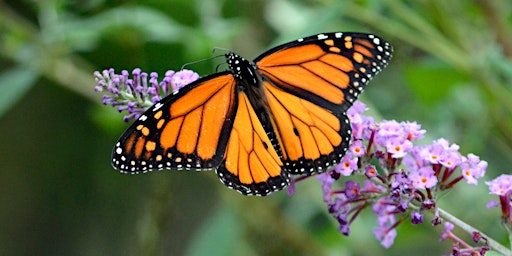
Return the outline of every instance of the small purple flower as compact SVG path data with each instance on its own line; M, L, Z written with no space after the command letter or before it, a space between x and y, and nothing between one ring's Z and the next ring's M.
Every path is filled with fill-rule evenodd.
M375 166L371 165L369 165L365 167L365 176L369 179L370 179L377 176L378 174L377 170L376 170Z
M389 227L383 227L375 228L374 230L374 234L376 237L380 242L383 247L388 248L392 246L397 235L397 233L396 229L389 229Z
M425 146L413 146L408 155L404 156L403 161L404 165L410 170L416 170L427 165L427 164L423 155L424 147Z
M433 187L437 184L437 177L433 174L435 174L434 170L428 167L424 167L416 171L412 171L409 175L409 177L413 184L415 188L420 189L432 188Z
M406 121L408 122L403 122L401 123L404 129L406 136L405 140L406 139L410 141L415 141L421 139L426 132L426 130L421 129L421 125L417 124L417 122L412 122Z
M411 220L412 224L419 224L423 223L423 216L420 212L416 211L412 211L411 214Z
M360 193L360 186L357 182L351 181L347 181L345 184L345 194L348 200L353 200L359 197Z
M454 226L453 224L449 222L445 222L444 226L445 230L444 231L441 235L441 237L440 241L443 241L450 236L451 236L451 232L454 228Z
M380 185L378 185L373 182L369 180L366 180L365 179L363 188L361 189L361 193L375 193L373 194L386 193L387 191L388 190L384 187Z
M445 151L458 151L460 147L460 146L456 144L451 144L450 146L450 142L447 140L443 138L441 138L439 139L434 141L433 144L435 145L439 145L443 147Z
M339 224L340 224L338 228L339 231L346 236L348 236L350 233L350 224L347 219L348 216L345 214L339 214L335 216L335 217Z
M424 148L423 149L421 153L424 160L430 163L431 164L437 164L440 162L442 155L444 152L444 147L441 145L437 144L433 144Z
M177 91L192 82L198 79L199 75L193 71L184 69L184 70L179 71L174 74L171 79L171 83L173 90L173 91Z
M361 140L356 140L352 142L349 149L352 154L356 157L360 157L364 155L365 153L365 148Z
M508 174L502 174L493 180L485 182L488 186L490 191L490 194L494 194L500 196L504 196L509 193L512 193L512 175Z
M387 141L385 146L386 146L387 153L388 152L392 154L390 155L394 158L402 158L411 150L413 146L412 142L408 140L404 140L400 138L392 138Z
M322 187L324 202L329 203L331 202L331 197L332 185L336 180L332 178L331 173L329 172L325 172L316 176L322 185Z
M436 202L432 199L426 199L426 200L422 202L421 207L423 209L428 209L426 210L432 209L436 206Z
M342 159L342 160L339 164L335 166L334 171L344 176L348 176L352 174L352 172L358 169L358 168L357 164L358 160L357 158L352 158L352 155L349 151Z
M487 210L488 209L499 206L500 205L499 202L498 202L494 200L489 200L489 201L486 206Z
M381 197L373 204L372 209L377 216L384 216L389 214L389 212L394 210L394 201L387 197Z
M388 248L392 245L397 234L395 227L396 222L395 215L396 204L390 199L386 197L382 197L376 201L372 207L373 211L377 216L377 223L379 227L374 229L374 234L384 247Z
M373 118L368 116L362 115L363 112L367 110L367 108L365 104L357 100L351 108L347 110L347 115L350 121L352 130L352 137L355 139L369 139L371 132L371 130L375 128L375 122Z
M444 153L439 162L440 163L447 168L451 169L455 169L461 162L462 161L462 157L460 153L457 151L449 151Z
M482 177L485 173L487 166L488 165L486 161L480 161L479 157L473 154L469 154L467 158L463 157L462 163L461 163L460 167L464 178L468 184L477 185L478 183L477 179Z
M368 109L366 105L363 102L359 101L355 101L352 107L347 110L347 116L348 116L351 123L362 123L362 121L361 114Z
M499 199L499 204L501 207L502 220L504 224L509 228L507 229L512 229L512 175L508 174L503 174L493 180L485 183L489 186L490 193L493 194L498 195ZM496 203L489 202L487 206L498 205L497 201Z
M351 209L351 207L346 196L343 194L336 194L335 199L334 197L333 203L329 204L329 212L333 214L348 213Z
M472 234L472 240L476 243L483 239L484 239L484 238L480 232L473 231Z
M389 140L389 139L393 138L397 138L401 139L405 137L406 137L402 126L395 120L383 120L379 125L379 127L376 136L376 142L380 145L385 147Z
M164 77L162 80L159 85L162 89L164 93L164 95L169 95L172 91L172 87L171 82L172 78L175 73L175 71L171 70L167 70Z

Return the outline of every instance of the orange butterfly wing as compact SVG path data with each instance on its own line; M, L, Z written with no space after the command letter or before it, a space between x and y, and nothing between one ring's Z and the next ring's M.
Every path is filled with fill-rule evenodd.
M285 166L291 174L321 172L340 161L348 148L351 130L345 111L349 108L363 90L369 80L385 66L391 57L392 48L388 43L374 35L355 33L326 33L306 38L274 48L263 54L255 60L258 70L261 74L266 97L269 103L274 129L278 136Z
M244 92L240 92L237 111L227 147L224 161L217 170L218 176L225 185L239 191L245 195L266 195L272 192L282 189L288 185L290 180L289 174L284 170L282 162L279 155L265 130L248 97Z
M114 168L127 173L139 173L154 170L169 169L202 170L216 168L222 160L230 131L233 124L232 117L235 111L236 101L235 96L236 82L231 73L223 72L203 78L183 89L178 94L168 96L150 108L133 124L127 130L122 136L114 148L112 159Z
M350 125L347 117L345 113L334 113L328 110L296 96L285 92L265 81L265 91L273 118L274 124L274 128L278 136L282 150L282 158L286 168L290 173L295 174L309 173L326 171L328 167L337 164L346 152L350 139Z

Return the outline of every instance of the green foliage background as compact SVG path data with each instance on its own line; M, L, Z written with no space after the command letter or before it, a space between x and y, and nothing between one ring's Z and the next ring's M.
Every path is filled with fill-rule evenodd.
M146 175L130 176L117 173L110 167L110 155L114 142L127 126L116 111L101 104L101 95L94 93L93 71L113 67L118 71L138 67L147 72L155 71L162 75L168 69L178 70L183 64L212 56L212 47L229 48L251 59L272 46L312 34L333 31L360 31L378 34L390 41L395 49L395 55L389 67L372 81L362 98L379 118L418 121L428 132L425 144L441 136L460 145L462 154L475 153L489 162L486 181L502 173L511 173L512 139L512 1L449 1L439 0L397 1L276 0L256 1L245 0L111 1L96 0L76 1L0 1L0 255L410 255L438 255L449 252L450 244L437 242L442 227L430 227L428 215L425 224L416 226L405 223L399 226L395 245L386 251L373 236L374 217L369 209L355 220L350 237L342 237L322 201L319 183L313 179L300 183L294 196L289 198L284 191L265 198L244 197L224 187L212 173L162 171ZM504 243L507 237L499 224L499 210L484 208L490 196L481 181L477 187L460 184L440 202L440 206ZM214 72L215 66L207 61L189 67L204 75Z

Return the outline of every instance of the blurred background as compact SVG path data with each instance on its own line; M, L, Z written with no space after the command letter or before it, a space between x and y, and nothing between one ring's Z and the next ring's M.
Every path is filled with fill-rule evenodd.
M112 1L96 0L74 1L9 1L0 2L0 255L409 255L436 255L449 254L451 243L438 241L442 227L431 227L429 215L423 225L413 226L406 222L399 226L397 239L391 249L384 249L374 237L375 218L369 208L355 220L348 238L339 233L322 200L319 183L313 178L300 183L293 198L282 191L266 198L244 197L222 185L214 173L165 171L135 176L119 174L109 165L112 146L127 126L115 109L101 104L101 95L94 92L94 71L110 68L132 70L137 67L147 72L157 72L162 76L167 69L179 70L183 64L210 57L214 46L231 49L250 59L273 46L313 34L332 31L358 31L378 34L392 43L396 51L390 65L369 84L362 98L377 118L416 121L427 130L425 144L442 137L460 145L462 154L475 153L490 163L486 176L476 187L461 183L439 202L440 206L504 243L507 237L500 225L498 208L487 210L485 206L491 197L483 181L512 171L512 1L446 1L442 0L396 1L277 0L255 1L244 0ZM215 72L215 64L205 61L188 67L203 75Z

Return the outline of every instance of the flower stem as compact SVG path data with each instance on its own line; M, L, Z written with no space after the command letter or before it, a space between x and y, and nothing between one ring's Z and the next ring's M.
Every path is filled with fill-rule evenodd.
M485 234L468 224L447 212L440 208L438 208L439 213L442 218L446 221L448 221L459 227L464 230L471 235L474 231L478 232L487 239L488 246L494 250L504 255L512 255L512 250L509 249L499 243Z

